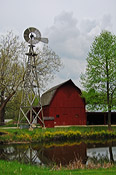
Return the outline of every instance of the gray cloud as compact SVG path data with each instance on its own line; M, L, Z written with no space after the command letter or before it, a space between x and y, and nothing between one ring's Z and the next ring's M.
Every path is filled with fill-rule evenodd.
M71 52L71 49L74 53L74 49L73 47L76 40L75 40L80 34L80 32L78 28L77 27L77 19L73 17L73 13L63 12L59 15L60 16L55 17L53 26L52 27L48 29L48 34L50 42L51 47L56 51L62 56L66 56L70 55L70 57L73 56Z
M101 27L102 29L111 30L112 26L112 18L110 14L105 14L107 15L104 15L101 21Z
M82 33L90 33L92 29L96 27L97 23L96 20L83 19L80 23L80 29Z
M60 73L56 75L59 80L65 81L70 78L79 83L79 79L81 71L82 72L84 72L86 64L86 58L89 51L90 45L91 45L93 41L95 36L99 34L104 29L111 29L111 17L108 15L104 15L102 19L84 19L80 22L74 17L72 12L62 12L62 13L54 18L54 23L51 27L47 29L47 35L49 39L49 44L52 49L61 57L62 61L64 64L64 69L60 71ZM59 75L60 78L58 78Z
M82 22L80 26L78 22L78 21L73 15L73 13L69 12L62 12L59 16L55 17L53 26L48 29L48 35L50 42L50 46L62 57L77 59L85 59L85 57L89 48L90 43L92 38L91 35L87 34L93 29L91 28L95 27L95 21L84 20L83 23Z

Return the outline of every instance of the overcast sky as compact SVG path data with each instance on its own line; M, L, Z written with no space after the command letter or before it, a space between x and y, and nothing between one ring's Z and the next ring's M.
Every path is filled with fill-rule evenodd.
M102 30L106 29L116 35L116 0L0 0L0 34L4 33L8 31L13 30L17 34L23 39L23 33L26 28L30 27L34 27L38 29L43 37L47 37L49 40L49 47L53 50L60 56L63 63L64 67L60 72L56 74L55 79L51 83L50 82L48 88L58 84L68 80L68 79L72 79L77 86L81 87L79 80L80 73L85 71L87 54L95 36L100 34Z

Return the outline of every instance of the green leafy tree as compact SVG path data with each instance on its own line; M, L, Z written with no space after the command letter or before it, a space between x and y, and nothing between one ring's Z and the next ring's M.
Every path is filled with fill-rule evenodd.
M88 100L88 104L89 104L93 107L94 111L96 106L97 110L99 107L103 109L101 110L105 110L105 108L108 112L108 126L110 130L111 128L111 111L114 107L115 105L116 91L116 36L111 34L111 32L105 31L103 31L100 35L96 37L90 49L87 59L87 65L85 73L81 75L81 82L86 91L85 98L86 96Z

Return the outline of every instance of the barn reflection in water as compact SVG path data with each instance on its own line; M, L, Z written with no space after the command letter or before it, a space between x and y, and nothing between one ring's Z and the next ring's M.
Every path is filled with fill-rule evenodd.
M64 166L65 166L72 162L76 160L81 160L83 164L87 164L90 160L98 161L98 159L105 159L105 161L107 157L107 161L114 162L116 161L116 143L114 142L107 143L107 142L103 144L104 143L92 144L88 144L81 142L83 143L73 143L67 144L69 143L60 144L54 145L56 144L50 145L42 145L38 144L26 145L27 144L19 145L0 145L0 159L3 160L12 161L16 160L22 163L40 165L53 165L53 164L57 165L61 164ZM93 157L92 156L94 156L94 160Z
M46 164L53 163L53 162L57 164L58 166L61 162L62 165L67 165L72 161L77 160L75 159L83 160L81 161L85 164L87 159L86 146L85 142L80 144L76 144L71 146L67 145L60 147L62 146L58 146L47 148L49 149L44 149L41 155L41 157L39 157L42 163Z
M61 163L62 165L66 165L70 163L69 162L73 161L76 159L83 160L81 161L85 164L87 159L86 148L86 144L84 143L80 143L82 144L75 144L69 145L67 144L63 146L41 146L37 144L33 145L4 145L0 146L0 159L5 160L11 161L12 160L16 160L23 163L27 163L41 165L57 164L57 165Z

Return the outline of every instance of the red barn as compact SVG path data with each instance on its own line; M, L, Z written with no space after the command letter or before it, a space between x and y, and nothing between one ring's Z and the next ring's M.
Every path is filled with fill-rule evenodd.
M85 102L83 98L80 96L82 95L81 90L71 81L73 80L69 80L65 82L52 88L46 92L42 95L41 100L43 108L43 113L45 125L47 127L61 126L70 125L86 125L86 117L85 106Z

